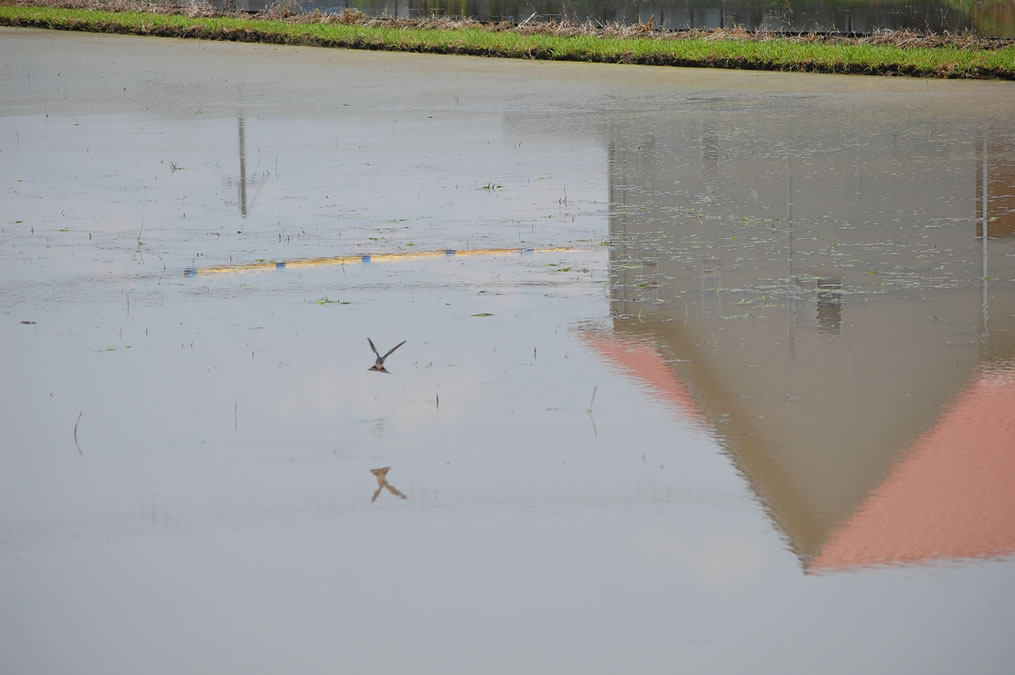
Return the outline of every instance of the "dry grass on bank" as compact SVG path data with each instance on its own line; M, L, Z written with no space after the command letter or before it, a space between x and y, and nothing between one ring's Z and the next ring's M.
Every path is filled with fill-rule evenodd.
M180 0L176 2L154 2L143 0L0 0L0 5L56 7L60 8L139 12L209 18L224 17L274 19L292 23L357 25L379 27L450 30L469 28L494 32L509 31L524 35L548 35L558 37L643 38L663 40L699 39L714 41L762 42L776 40L794 43L888 46L900 48L940 48L995 50L1015 46L1015 38L987 38L970 34L949 34L921 33L908 30L880 30L869 35L851 35L820 33L780 33L749 31L741 27L722 29L695 29L676 31L657 29L650 23L630 25L615 23L552 21L524 22L520 25L507 22L485 23L474 20L443 17L424 17L409 19L369 16L357 10L329 14L318 11L304 12L299 2L291 0L276 0L265 12L253 13L217 9L205 0Z
M198 0L182 7L129 0L0 0L0 25L141 35L363 49L372 49L513 58L783 71L1015 80L1015 40L991 40L968 35L958 36L884 32L869 36L846 36L811 34L790 35L749 32L741 29L717 31L659 31L649 23L632 26L558 23L484 24L475 21L438 18L407 20L368 17L357 11L332 14L296 12L291 4L276 4L269 11L257 14L215 11Z

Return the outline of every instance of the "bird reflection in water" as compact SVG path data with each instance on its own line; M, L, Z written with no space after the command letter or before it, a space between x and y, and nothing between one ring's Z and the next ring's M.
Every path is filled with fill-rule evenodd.
M390 470L391 466L369 470L376 476L378 483L378 487L371 498L371 502L375 502L382 490L386 489L393 494L403 499L407 499L407 496L387 481L387 474Z

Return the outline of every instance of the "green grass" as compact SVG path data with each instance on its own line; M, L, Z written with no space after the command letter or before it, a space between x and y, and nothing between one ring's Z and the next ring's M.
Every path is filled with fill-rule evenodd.
M975 78L1015 79L1015 46L1004 49L909 48L881 45L832 45L775 39L762 41L640 38L618 38L583 35L569 37L486 30L482 28L435 29L316 23L297 23L257 18L192 18L180 15L0 5L0 25L302 45L557 60L795 71Z

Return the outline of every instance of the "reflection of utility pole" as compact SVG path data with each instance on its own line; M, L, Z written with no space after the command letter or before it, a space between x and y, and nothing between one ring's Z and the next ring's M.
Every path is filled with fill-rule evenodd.
M785 161L786 188L785 195L786 256L786 273L790 285L789 290L791 295L787 298L786 327L786 335L791 357L795 359L795 327L798 321L799 311L798 284L793 271L794 244L793 235L793 162L791 156L786 156Z
M239 177L235 178L227 176L223 178L223 185L232 187L235 183L237 194L237 201L241 215L244 219L248 214L248 210L252 209L256 202L258 195L264 184L264 179L270 176L270 172L264 171L260 177L248 178L246 159L245 117L242 111L237 114L239 161ZM248 199L248 184L252 187L256 188L253 195Z
M981 311L983 324L983 338L989 336L988 319L989 319L988 290L989 285L988 270L988 187L989 180L988 171L988 133L986 127L983 132L982 149L982 184L981 191L982 201L980 233L982 237L982 286L983 290Z
M817 310L818 332L836 336L840 335L842 318L842 284L841 277L825 277L817 279Z
M247 217L246 173L245 132L245 121L243 113L241 111L238 116L239 154L240 167L239 192L239 200L241 215Z
M862 197L863 191L863 184L862 180L863 170L863 161L861 151L861 142L858 140L856 144L856 194L858 197Z

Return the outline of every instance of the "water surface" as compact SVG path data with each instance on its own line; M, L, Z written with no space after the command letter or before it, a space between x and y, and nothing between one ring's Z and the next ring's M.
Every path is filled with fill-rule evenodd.
M6 384L0 414L0 644L6 669L19 673L418 672L521 672L1004 673L1015 657L1008 633L1015 617L1013 412L1015 344L1015 255L1010 85L507 61L5 30L0 45L0 176L5 192L0 241L0 357ZM386 362L390 375L370 372L369 336L382 351L407 340Z

